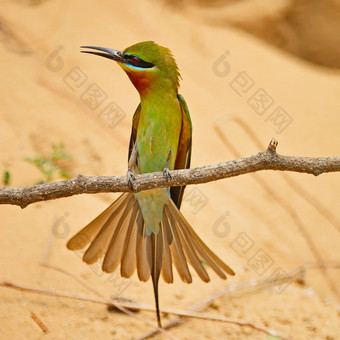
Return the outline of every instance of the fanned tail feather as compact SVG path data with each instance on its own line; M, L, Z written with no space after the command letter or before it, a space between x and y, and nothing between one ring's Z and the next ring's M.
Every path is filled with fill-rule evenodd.
M161 274L165 282L173 283L173 276L172 263L175 266L180 277L184 282L191 283L192 279L188 263L193 267L201 279L206 282L211 281L207 272L201 261L204 260L222 279L226 279L226 274L234 275L232 269L216 256L197 235L168 195L168 203L164 205L163 218L159 226L159 230L157 234L152 233L148 235L141 210L138 202L133 193L124 193L100 215L74 236L67 244L69 250L79 250L90 244L83 257L83 261L89 264L94 263L104 256L102 269L107 272L113 272L120 264L121 276L128 278L133 274L136 268L138 276L141 281L147 281L151 276L153 284L156 303L158 325L161 327L158 294L158 281Z

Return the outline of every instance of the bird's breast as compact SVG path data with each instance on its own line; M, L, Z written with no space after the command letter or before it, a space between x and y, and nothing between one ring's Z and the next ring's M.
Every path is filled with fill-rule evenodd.
M166 105L146 105L142 106L137 132L138 164L139 172L144 173L157 171L161 171L166 167L173 170L176 158L182 122L181 110L177 102Z

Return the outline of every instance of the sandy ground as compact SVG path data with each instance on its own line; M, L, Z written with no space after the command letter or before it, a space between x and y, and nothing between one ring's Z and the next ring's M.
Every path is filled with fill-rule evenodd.
M133 3L122 1L2 1L0 13L0 68L1 118L0 171L10 171L12 187L32 185L44 176L34 166L24 161L24 157L49 157L52 144L63 143L72 160L61 165L72 175L125 175L131 118L139 99L138 94L122 71L112 62L79 53L79 46L86 44L121 49L139 41L153 40L172 49L182 73L181 92L187 100L194 124L192 166L212 164L264 150L273 136L279 141L278 153L311 156L330 156L339 154L340 94L340 76L338 70L315 65L276 48L236 28L211 25L189 10L181 11L161 2L142 0ZM317 177L295 173L262 172L187 188L182 211L204 241L236 271L236 276L223 281L212 274L212 282L205 284L195 275L192 285L182 284L177 275L173 285L160 284L161 308L185 309L227 287L254 280L264 280L276 275L288 277L287 281L270 287L249 288L223 296L201 309L205 313L246 320L275 330L294 339L340 339L340 270L329 266L339 263L340 226L339 199L340 178L338 174L327 174ZM97 265L90 267L81 262L80 254L68 251L64 245L72 235L104 209L117 195L101 194L79 196L34 204L23 210L14 206L0 206L0 279L28 286L76 294L94 295L73 279L60 272L40 266L42 256L50 264L69 271L105 296L118 296L153 306L152 283L140 283L136 276L124 281L116 274L103 274ZM0 339L136 339L153 328L144 322L117 312L108 312L104 305L22 292L0 287ZM191 319L171 329L171 335L178 339L273 339L258 331L224 323ZM300 265L326 263L327 269L314 268L304 271L299 280L288 276ZM258 94L266 96L272 105L265 110L258 106ZM45 335L31 317L34 312L49 329ZM93 88L100 88L99 103L90 99L88 93ZM154 313L140 312L138 316L155 323ZM102 113L109 104L115 107L116 116Z

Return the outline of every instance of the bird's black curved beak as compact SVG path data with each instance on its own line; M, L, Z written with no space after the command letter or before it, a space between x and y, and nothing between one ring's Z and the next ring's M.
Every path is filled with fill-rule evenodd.
M122 52L114 49L100 47L94 46L81 46L81 48L91 49L99 51L101 51L102 52L88 51L82 51L80 52L84 53L92 54L100 56L119 62L126 62L123 57L122 54Z

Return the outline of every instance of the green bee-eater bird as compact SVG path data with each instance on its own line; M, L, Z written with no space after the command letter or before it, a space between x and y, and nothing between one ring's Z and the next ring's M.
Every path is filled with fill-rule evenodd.
M222 279L226 279L225 273L234 275L233 271L206 246L179 211L185 187L178 187L153 189L135 193L124 193L102 213L79 232L67 243L68 249L78 250L90 244L83 256L83 261L91 265L104 256L102 268L106 272L113 272L120 265L121 276L128 278L133 274L136 268L140 281L146 281L152 276L158 324L161 328L158 295L158 285L160 273L167 284L173 282L172 262L183 282L192 283L192 278L187 262L192 266L203 281L209 282L210 278L202 262L205 261ZM189 168L191 155L192 127L188 109L184 99L178 92L180 73L170 50L151 41L147 41L130 46L123 51L93 46L82 46L96 51L82 51L116 61L124 70L140 94L140 103L135 112L133 118L129 150L128 169L128 179L133 182L133 175L161 171L168 177L168 170Z

